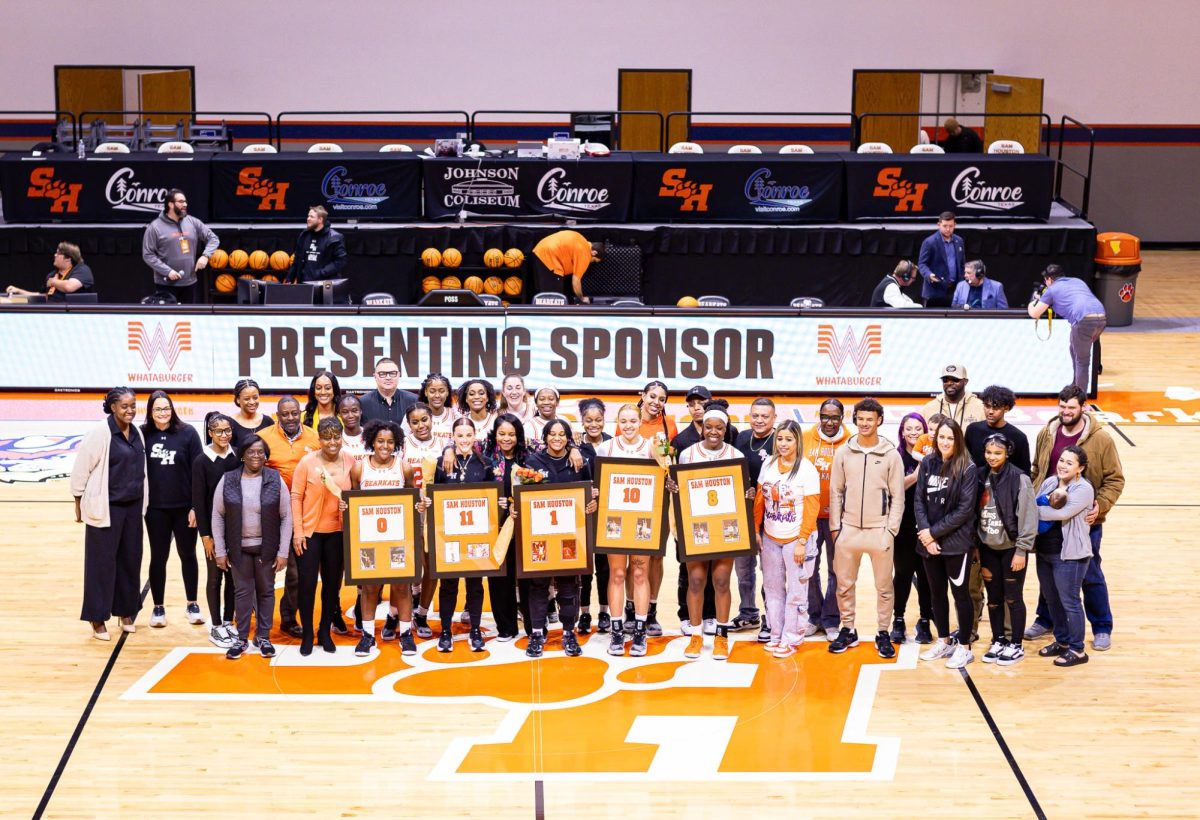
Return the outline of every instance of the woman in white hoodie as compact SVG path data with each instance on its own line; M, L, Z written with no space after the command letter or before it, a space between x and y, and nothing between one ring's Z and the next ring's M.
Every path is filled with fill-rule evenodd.
M108 422L85 435L79 447L70 481L70 488L75 501L75 521L86 524L85 535L84 595L81 620L90 622L95 639L110 641L105 622L114 615L119 618L124 632L135 632L134 619L141 606L140 568L142 560L143 516L148 505L145 447L141 434L133 424L136 411L136 396L130 388L118 387L106 393L103 406Z

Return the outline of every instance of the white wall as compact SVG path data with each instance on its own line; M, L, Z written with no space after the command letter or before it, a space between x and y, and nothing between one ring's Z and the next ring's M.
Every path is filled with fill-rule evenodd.
M195 64L199 110L268 110L341 108L615 108L617 68L692 67L694 109L767 110L848 110L853 68L991 68L1002 73L1046 78L1046 111L1098 123L1192 123L1200 121L1200 84L1195 83L1200 17L1193 0L979 0L963 3L898 0L643 0L505 4L468 0L455 4L360 0L317 4L308 0L204 0L198 3L127 0L104 2L0 0L0 109L52 107L54 64Z

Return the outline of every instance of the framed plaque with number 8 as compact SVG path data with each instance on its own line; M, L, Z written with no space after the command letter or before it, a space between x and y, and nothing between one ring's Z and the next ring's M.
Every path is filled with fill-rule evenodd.
M503 573L502 556L497 555L496 544L500 529L499 516L499 499L502 488L499 482L428 485L427 492L432 504L427 512L427 539L431 576L435 578L480 577Z
M369 585L395 583L419 583L422 576L423 534L416 509L419 496L416 489L346 491L342 496L348 505L343 514L345 583L349 585Z
M672 478L678 486L673 502L679 526L677 541L680 561L699 561L753 554L757 547L757 539L753 529L753 501L745 496L750 485L748 463L741 458L684 465L671 465L670 470Z

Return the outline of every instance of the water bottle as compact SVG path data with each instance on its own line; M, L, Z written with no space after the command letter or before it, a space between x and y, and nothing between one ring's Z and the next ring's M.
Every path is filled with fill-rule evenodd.
M77 156L80 160L85 159L86 153L85 144L83 139L79 138L77 141Z

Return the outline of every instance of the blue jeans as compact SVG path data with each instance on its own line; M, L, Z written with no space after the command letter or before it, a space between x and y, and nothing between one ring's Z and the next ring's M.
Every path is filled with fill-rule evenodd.
M739 598L739 616L748 619L759 619L759 610L756 599L757 567L759 556L752 554L735 558L735 568Z
M1110 605L1106 580L1102 570L1100 552L1102 533L1102 525L1093 525L1090 532L1093 554L1083 581L1083 604L1087 620L1091 625L1093 634L1111 634L1113 627L1113 616ZM1054 629L1054 620L1043 596L1039 594L1035 623L1047 629Z
M809 600L808 611L811 622L825 630L832 628L837 629L840 625L840 615L836 598L837 580L833 568L834 547L831 538L828 518L819 518L817 522L817 542L818 550L812 575L809 581ZM819 570L823 554L825 558L827 580L824 594L822 590Z
M1038 553L1037 558L1037 572L1042 592L1054 622L1054 635L1057 643L1068 646L1073 652L1080 653L1084 652L1085 624L1084 609L1080 599L1081 589L1092 558L1065 560L1058 555Z

